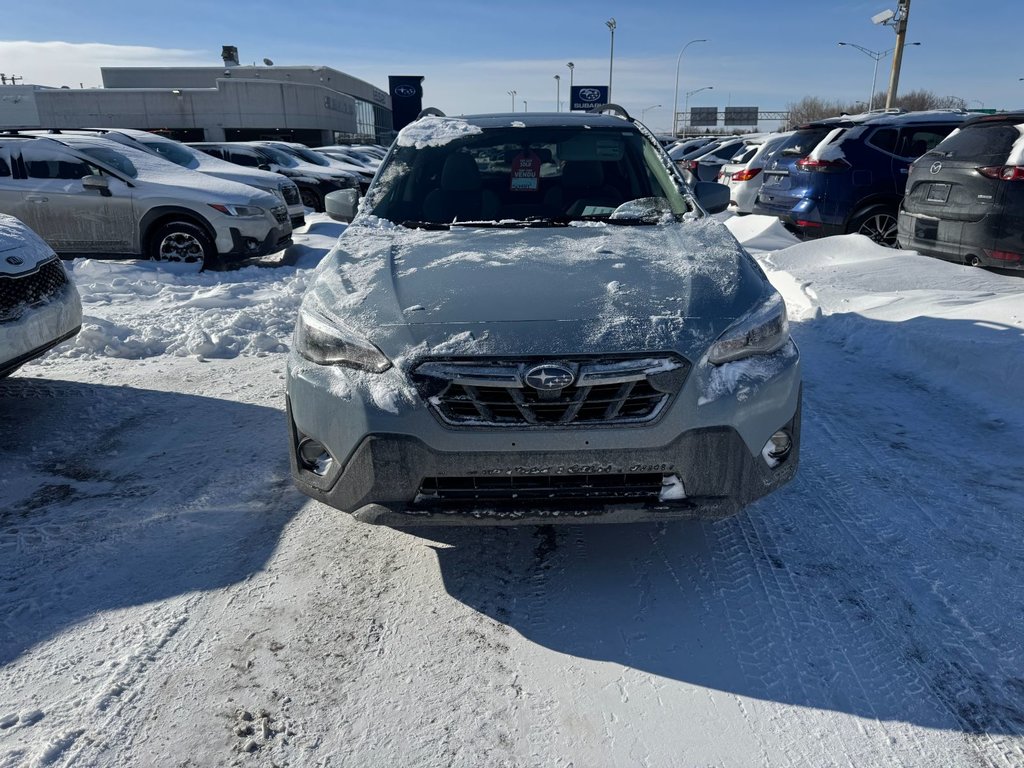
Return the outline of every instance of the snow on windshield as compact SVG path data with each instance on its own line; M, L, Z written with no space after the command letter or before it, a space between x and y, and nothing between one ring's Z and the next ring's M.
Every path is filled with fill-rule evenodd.
M462 137L479 134L483 132L479 126L469 124L464 120L453 118L429 116L420 119L402 129L396 140L398 146L413 147L420 149L428 147L440 147Z

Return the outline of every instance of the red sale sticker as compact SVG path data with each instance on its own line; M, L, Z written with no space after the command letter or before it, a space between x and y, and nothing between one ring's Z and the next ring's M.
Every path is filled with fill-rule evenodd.
M528 150L517 154L511 163L511 191L534 192L538 191L541 163L540 157L532 151Z

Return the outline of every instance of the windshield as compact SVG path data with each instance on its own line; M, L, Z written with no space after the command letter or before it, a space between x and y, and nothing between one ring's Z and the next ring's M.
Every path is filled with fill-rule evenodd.
M198 166L196 159L188 149L172 141L159 140L139 139L140 143L148 149L156 153L163 158L177 165L188 168L194 168Z
M80 145L75 147L84 154L110 167L131 178L138 178L138 172L136 168L129 158L119 152L105 147L87 146Z
M323 157L317 153L304 148L293 147L288 150L293 154L310 163L320 166L330 166L330 163Z
M635 129L548 126L493 128L436 145L397 146L366 203L372 214L396 223L447 225L457 221L489 222L500 225L518 222L569 222L575 220L593 220L643 224L668 214L679 216L692 210L661 153ZM642 200L646 203L630 207L646 215L610 217L624 203Z
M265 156L272 162L284 167L296 167L298 164L294 157L285 152L270 146L261 146L256 149Z

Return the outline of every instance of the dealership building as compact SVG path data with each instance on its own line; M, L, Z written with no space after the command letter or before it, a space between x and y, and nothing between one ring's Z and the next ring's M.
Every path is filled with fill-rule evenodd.
M0 128L92 128L115 127L156 131L183 141L242 141L274 138L301 142L311 146L353 141L389 143L394 134L391 95L369 83L326 66L277 66L265 59L266 66L241 66L234 46L224 46L222 67L101 67L103 88L75 89L25 85L0 86Z

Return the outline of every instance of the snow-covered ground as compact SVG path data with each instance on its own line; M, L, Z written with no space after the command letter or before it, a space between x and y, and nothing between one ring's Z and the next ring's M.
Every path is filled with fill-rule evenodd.
M745 216L726 222L757 256L787 300L805 365L804 436L800 474L789 487L724 523L403 532L366 526L298 495L288 479L283 408L285 352L301 292L341 226L317 216L281 265L193 275L138 262L76 261L74 267L87 318L80 337L0 383L0 767L35 766L896 766L1024 766L1024 403L1024 276L986 272L874 246L859 235L798 244L772 219Z

